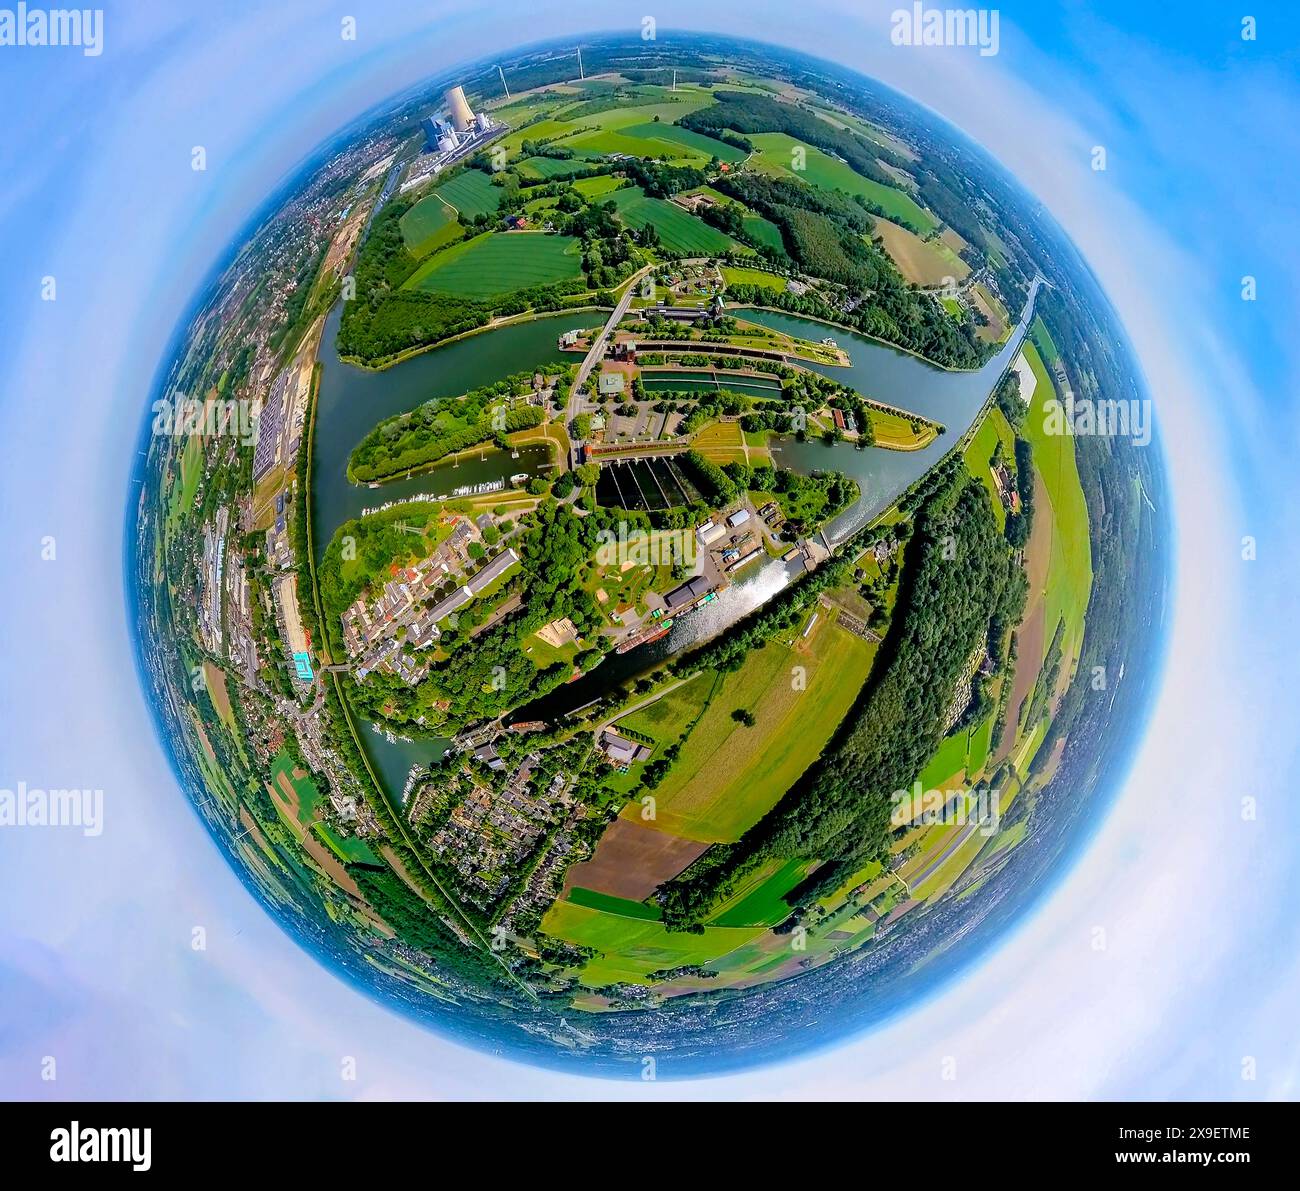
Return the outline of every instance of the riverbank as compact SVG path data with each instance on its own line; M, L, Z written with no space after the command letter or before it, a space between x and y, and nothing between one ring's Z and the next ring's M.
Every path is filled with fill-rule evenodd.
M401 363L479 335L485 332L559 316L587 313L609 313L614 307L587 304L545 311L529 311L514 315L492 320L482 325L432 343L409 348L391 357L384 357L381 362L367 362L352 356L337 355L338 361L364 372L373 373L383 373Z

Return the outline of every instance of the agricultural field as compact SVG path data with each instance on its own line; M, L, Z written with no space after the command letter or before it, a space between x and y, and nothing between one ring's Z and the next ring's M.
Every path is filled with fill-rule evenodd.
M987 324L978 327L977 334L982 340L992 343L1000 343L1006 338L1010 328L1010 317L1002 304L982 282L974 285L969 292L971 301L987 320Z
M698 674L663 695L650 704L619 719L618 728L651 737L666 747L682 737L700 715L702 707L708 703L721 677L715 674Z
M427 256L455 238L461 232L455 210L436 194L432 193L423 198L402 216L400 223L403 239L407 249L417 258Z
M613 174L609 174L580 179L571 183L573 189L587 198L597 198L608 194L616 190L624 184L625 179Z
M623 135L647 141L649 146L642 152L648 156L659 156L667 152L676 153L683 149L690 151L702 162L706 163L713 157L729 164L737 164L747 157L744 151L719 140L673 124L649 122L631 126L623 130ZM666 145L668 150L660 149L660 145Z
M767 812L821 752L856 697L869 672L876 647L831 623L825 609L809 639L798 638L792 647L778 640L750 653L739 670L726 675L681 748L681 754L655 792L658 830L705 842L732 842ZM757 721L753 727L742 726L731 714L739 707L750 711ZM795 667L803 667L804 689L797 689L793 677Z
M788 917L792 909L783 897L799 884L814 866L814 862L803 860L771 861L761 869L756 880L746 882L711 915L710 922L714 925L725 927L750 926L775 926Z
M751 165L766 172L790 175L820 188L861 195L880 206L888 218L912 224L926 234L938 227L937 221L904 190L887 186L863 177L845 163L784 133L758 133L749 138L761 152L751 159ZM792 168L793 154L797 147L805 151L805 169L797 171Z
M319 790L306 772L296 768L289 754L283 751L272 759L270 768L271 782L299 825L307 829L313 822L322 799Z
M598 156L621 154L633 157L658 158L667 160L676 165L703 165L708 157L692 149L664 140L652 141L623 132L609 129L598 129L593 131L584 132L563 141L564 146L580 153Z
M1048 367L1053 367L1060 358L1059 351L1040 315L1036 315L1030 327L1030 336L1034 345L1038 350L1043 360Z
M578 278L581 273L580 243L576 238L533 232L494 233L490 232L453 246L425 262L404 284L404 288L476 298L487 298L519 290Z
M650 223L657 229L663 248L670 252L701 256L722 253L739 247L731 238L700 220L676 204L662 199L647 197L641 189L633 187L617 191L610 196L621 219L631 227L639 229Z
M950 788L963 782L973 783L979 775L987 758L994 716L990 714L984 721L967 729L959 730L944 738L936 752L918 777L923 790Z
M570 122L557 119L552 117L524 127L517 127L497 143L512 155L521 152L524 141L543 142L550 144L566 141L587 126L587 122Z
M886 250L907 281L925 287L933 287L963 281L970 273L970 267L947 245L940 239L924 240L903 226L884 219L876 219L873 233L881 238Z
M745 233L759 245L765 246L784 251L784 242L780 229L769 220L753 213L743 216L743 225Z
M706 964L763 934L763 927L705 927L702 934L669 931L658 921L645 918L639 911L618 913L561 900L554 903L543 920L541 929L547 934L602 953L586 963L581 972L580 983L595 988L617 982L646 983L650 973L687 965Z
M1034 462L1049 500L1054 529L1047 584L1047 628L1045 649L1058 620L1065 621L1064 653L1067 658L1074 655L1081 640L1084 617L1092 581L1092 570L1087 509L1079 479L1072 436L1046 434L1044 403L1055 396L1055 390L1045 365L1032 343L1027 343L1023 350L1037 381L1030 414L1025 418L1025 433L1032 445ZM1049 510L1035 509L1035 519Z
M436 188L434 193L467 219L473 219L480 215L494 214L498 209L503 192L501 188L494 185L488 175L478 169L465 169L461 174Z
M544 156L532 156L518 162L514 168L522 177L547 179L583 168L584 163L578 160L557 158Z

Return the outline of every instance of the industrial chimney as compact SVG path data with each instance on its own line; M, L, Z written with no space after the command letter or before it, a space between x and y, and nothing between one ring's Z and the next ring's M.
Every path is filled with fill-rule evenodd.
M457 86L446 91L444 97L449 109L450 116L453 127L459 133L464 133L471 129L474 117L461 86Z

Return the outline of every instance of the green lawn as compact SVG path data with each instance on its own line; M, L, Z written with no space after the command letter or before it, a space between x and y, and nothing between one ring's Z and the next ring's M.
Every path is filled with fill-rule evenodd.
M785 173L818 187L861 195L880 206L888 218L915 227L923 235L939 226L933 216L918 204L906 191L865 178L845 163L784 133L761 133L751 135L749 139L761 150L761 155L752 159L751 164L769 172ZM793 170L794 150L797 146L805 149L805 169Z
M485 298L546 284L574 279L581 274L580 242L576 238L533 232L493 233L489 232L451 247L426 261L404 284L404 288L476 298Z
M869 671L876 647L828 623L824 609L813 634L794 649L777 640L749 654L740 670L726 674L703 715L682 746L680 756L655 792L658 829L687 838L710 842L732 842L766 813L819 755L855 699ZM745 727L731 717L738 707L755 715L755 727ZM704 699L704 687L693 686L691 696Z
M786 280L782 277L760 270L724 265L721 270L725 281L728 285L739 284L761 286L784 292L786 288Z
M627 188L610 195L620 216L627 225L639 229L652 223L658 232L663 246L667 251L697 255L709 255L724 252L735 246L735 242L720 231L706 224L676 204L662 199L648 197L638 188Z
M496 212L504 191L495 185L487 174L477 169L466 169L458 176L438 187L434 193L442 198L467 219L472 219L482 214L492 214Z

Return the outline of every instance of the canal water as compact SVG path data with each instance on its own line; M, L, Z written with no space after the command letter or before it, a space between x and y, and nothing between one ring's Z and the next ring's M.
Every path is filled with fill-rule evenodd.
M334 349L341 307L336 307L327 320L319 358L323 367L316 414L313 509L316 549L321 554L339 525L369 507L417 495L443 495L460 486L507 478L511 473L543 474L551 459L541 444L519 455L489 450L376 490L348 483L345 470L350 451L380 420L411 409L433 397L457 395L517 372L570 359L555 346L561 332L593 325L593 312L558 314L485 332L412 358L382 372L363 371L340 362ZM948 432L922 451L905 452L789 440L772 443L776 464L800 471L838 470L855 478L864 498L827 529L836 541L868 521L942 457L965 431L1017 351L1032 311L1032 294L1023 319L999 353L977 372L949 372L856 334L783 312L745 309L741 318L815 341L829 335L853 358L849 367L814 366L817 370L855 387L866 396L923 414L944 424ZM550 718L581 707L612 687L635 678L669 655L711 636L764 603L798 573L794 565L770 558L709 604L677 619L669 636L623 655L611 655L598 669L516 712L513 719ZM411 765L431 763L444 752L445 740L393 741L366 729L362 739L394 802L398 802ZM646 473L646 482L666 479Z
M740 375L721 370L708 370L658 371L642 375L643 386L649 392L681 391L702 392L714 391L725 388L759 397L778 397L782 391L780 381L770 378Z
M552 461L548 446L539 443L520 450L520 459L494 449L479 450L420 475L374 488L348 483L346 472L350 452L379 421L414 408L431 398L455 396L539 365L573 362L574 356L559 351L555 342L562 331L590 326L601 318L598 312L560 314L484 332L413 357L381 372L362 370L339 361L335 346L342 305L338 304L327 320L318 358L322 369L316 416L313 470L313 530L318 558L342 523L386 501L448 494L459 487L500 480L516 473L543 474Z

